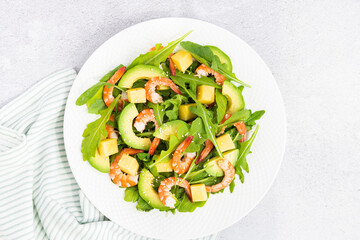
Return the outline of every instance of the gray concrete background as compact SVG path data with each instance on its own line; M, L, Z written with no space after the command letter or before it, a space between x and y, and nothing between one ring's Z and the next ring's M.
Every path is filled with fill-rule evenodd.
M0 5L0 107L4 105L49 74L66 67L73 67L78 71L91 53L112 35L134 24L151 19L171 16L196 18L210 22L233 32L253 47L270 67L278 83L285 102L288 122L288 138L285 158L276 181L264 199L247 217L220 233L219 239L360 239L360 30L360 1L351 0L303 1L276 0L266 1L110 1L13 1L1 0Z

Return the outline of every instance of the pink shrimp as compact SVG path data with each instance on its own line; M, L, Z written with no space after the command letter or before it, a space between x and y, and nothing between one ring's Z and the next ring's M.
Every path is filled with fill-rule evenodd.
M110 87L104 86L103 93L103 99L107 107L109 107L111 103L112 103L114 99L113 92L114 87ZM112 84L114 85L122 76L125 73L126 67L120 67L115 73L107 82Z
M231 114L225 114L223 118L220 123L221 124L222 124L228 119L231 117ZM218 136L224 133L224 132L226 128L226 126L223 126L223 127L219 133L216 135Z
M242 122L238 122L233 125L237 128L237 129L240 135L241 134L243 137L238 141L243 142L245 141L247 129L245 123L241 121Z
M120 168L118 164L119 161L123 155L124 154L132 155L143 152L143 150L134 149L130 148L125 148L120 151L119 155L116 156L113 162L110 167L110 176L112 180L115 184L120 186L123 187L129 187L137 185L138 181L138 175L134 176L129 175L123 172Z
M183 161L181 160L182 156L182 154L190 144L192 142L193 138L193 136L189 136L178 146L173 155L172 162L172 166L175 172L179 174L183 174L183 173L187 172L190 166L192 161L196 156L196 152L188 153L186 153L185 152Z
M212 142L210 141L212 140L207 139L205 142L205 147L200 154L195 163L196 164L198 164L202 162L207 156L210 152L214 146Z
M127 93L126 92L122 92L121 95L120 100L119 98L118 111L121 111L123 108L123 102L126 101L124 102L129 102L128 99Z
M222 85L225 80L225 77L219 73L215 71L211 68L205 65L206 64L201 64L195 71L195 73L199 76L208 76L210 74L214 75L216 82L218 85Z
M162 203L166 206L170 208L175 208L176 199L174 195L170 192L171 189L175 184L179 186L185 188L185 191L189 199L191 200L190 184L186 180L179 177L175 183L175 177L170 177L162 181L158 189L159 196Z
M146 97L148 101L155 103L159 103L163 102L163 100L161 96L155 91L156 87L157 86L161 86L163 85L168 86L176 93L181 95L182 94L177 86L173 82L173 81L167 78L163 77L153 77L155 78L151 78L145 85Z
M117 139L118 137L118 133L115 129L115 128L107 124L106 124L105 128L106 127L107 134L108 132L107 138L112 138ZM115 121L114 116L114 114L112 114L109 119L109 121L113 122Z
M149 122L153 122L155 125L155 129L156 131L159 127L159 126L156 120L153 109L145 109L139 113L134 122L134 127L138 130L136 131L142 132L144 131L147 123ZM149 149L148 153L151 155L153 155L160 142L160 139L155 137L152 142Z
M171 53L168 58L169 60L169 66L170 72L172 76L175 76L176 72L175 64L174 63L171 57L173 54L174 53Z
M220 159L218 162L219 167L224 171L224 176L221 182L212 186L206 186L206 191L209 192L217 192L225 188L230 185L230 184L233 180L235 176L235 170L232 164L229 160L224 159Z

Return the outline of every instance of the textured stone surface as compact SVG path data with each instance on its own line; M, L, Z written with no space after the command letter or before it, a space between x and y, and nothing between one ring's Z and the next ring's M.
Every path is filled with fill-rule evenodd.
M278 83L285 102L288 124L288 140L284 161L274 185L261 203L244 219L220 233L219 239L360 239L360 38L360 1L355 0L311 1L275 1L227 1L221 5L218 1L66 1L56 3L52 1L2 1L0 3L0 80L1 86L0 107L4 105L49 74L66 67L73 67L78 71L93 51L114 34L129 26L149 19L172 16L197 18L213 23L231 31L243 39L255 49L270 67Z

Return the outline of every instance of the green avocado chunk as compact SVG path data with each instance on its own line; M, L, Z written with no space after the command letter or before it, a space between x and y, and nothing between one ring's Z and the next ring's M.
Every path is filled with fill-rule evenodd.
M228 100L228 105L226 113L231 114L233 114L241 110L245 107L245 104L241 89L237 87L229 81L225 81L223 84L222 94L226 96Z
M133 130L133 121L137 116L139 114L137 109L134 103L130 103L121 112L118 120L119 132L124 142L129 146L136 149L147 150L149 150L151 143L151 142L150 138L143 138L136 136Z
M183 127L187 127L189 130L189 124L181 120L175 120L166 123L162 125L155 131L153 135L156 137L166 141L169 141L170 137L170 135L175 135L176 137L180 137L178 136L177 135L177 131ZM181 137L183 137L182 135Z
M214 55L218 56L220 61L222 64L226 64L226 68L225 69L230 72L232 72L232 64L230 59L228 55L226 54L221 50L217 47L208 45L206 47L210 48L210 49Z
M139 178L138 187L141 198L145 200L148 204L154 208L161 210L169 210L169 208L164 205L163 204L160 199L159 195L155 190L152 185L152 184L154 177L149 170L148 170L144 168L141 172Z
M119 87L127 88L131 88L134 83L138 80L143 79L149 79L155 77L167 77L163 70L157 67L149 65L145 65L141 64L136 66L125 72L125 73L121 78L118 84Z
M219 156L218 156L208 160L204 165L204 168L206 168L206 171L209 175L217 177L220 177L224 175L223 170L219 167L217 162L221 159ZM225 159L229 160L231 162L233 166L235 165L239 155L239 151L238 149L234 149L229 151L228 151L223 154Z

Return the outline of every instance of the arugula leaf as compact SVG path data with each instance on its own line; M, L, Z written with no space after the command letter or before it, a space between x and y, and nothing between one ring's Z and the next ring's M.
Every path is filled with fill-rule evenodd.
M219 127L226 126L228 126L236 123L241 121L246 122L250 115L250 110L244 109L235 113L228 119L222 124L219 125Z
M136 156L137 156L139 160L146 162L150 161L151 159L151 155L147 153L137 153Z
M102 91L103 86L108 84L105 82L99 82L97 83L85 91L85 92L80 95L76 101L76 105L80 106L85 104L86 103L95 95L101 90Z
M96 99L96 95L88 103L87 101L88 108L88 112L92 114L99 114L100 111L105 109L107 108L101 96L101 99ZM101 91L102 93L102 88Z
M84 131L83 136L84 138L82 142L81 150L83 154L83 160L87 160L95 156L95 153L98 146L100 142L101 136L107 136L107 132L105 126L112 112L120 97L120 95L118 95L116 99L112 102L108 108L100 112L101 116L96 120L95 121L88 124L86 129Z
M135 202L139 199L139 195L138 188L137 186L132 186L134 187L130 187L126 188L124 198L125 201L130 202Z
M101 82L107 82L116 72L116 71L122 67L124 67L123 63L122 65L121 63L120 65L116 67L112 70L110 71L99 80Z
M179 212L193 212L196 208L201 207L205 205L206 201L196 202L191 202L186 195L187 194L184 194L180 202L177 207L177 208Z
M176 71L176 77L181 78L181 81L183 81L186 83L190 83L188 84L194 83L197 85L206 85L211 86L215 88L222 89L220 88L222 87L215 83L215 81L210 78L203 76L199 77L191 74L187 74L183 73L180 71Z
M201 103L196 100L197 107L196 108L192 106L189 108L191 112L195 114L201 118L204 124L206 133L207 133L207 138L211 140L215 147L218 153L221 158L224 158L223 154L216 140L215 133L216 135L217 128L211 120L211 118L209 112Z
M178 113L180 104L188 99L186 97L182 95L177 94L172 97L172 98L165 100L163 104L166 110L165 113L169 120L170 121L178 119ZM171 108L172 105L172 109L167 109L170 108Z
M204 125L202 119L199 117L192 122L189 133L188 135L194 137L191 143L188 147L185 152L197 152L199 151L201 146L205 141L207 139L206 137L206 133Z
M257 111L253 113L252 112L247 120L246 120L245 124L248 126L252 126L256 125L255 121L258 120L264 115L265 111L263 110L259 111Z
M185 37L189 35L192 31L189 31L188 33L176 40L169 43L166 47L162 48L163 49L158 48L154 51L151 51L141 55L135 59L133 61L128 67L128 69L140 64L144 64L158 66L161 62L165 62L169 55L173 52L175 48Z
M225 113L226 113L227 105L227 98L222 94L221 94L219 90L216 90L215 96L216 98L216 111L217 123L220 123L224 117Z
M254 132L249 140L245 142L241 143L240 149L240 153L237 161L235 167L235 169L237 173L241 171L241 168L245 170L247 172L249 172L249 169L248 164L246 158L246 156L250 153L250 149L253 142L258 132L259 126L258 124ZM240 174L239 176L241 177Z
M136 209L140 211L144 211L147 212L153 209L153 207L152 207L143 199L139 196L138 201L138 205L137 203Z
M230 193L232 193L235 187L235 177L231 183L230 183L229 187Z
M164 109L165 109L164 106L158 103L154 103L150 102L149 101L148 106L153 109L156 121L160 127L163 123L163 119L165 114Z
M226 66L225 64L221 64L219 57L213 54L213 53L209 47L200 45L189 41L185 41L180 44L185 50L186 50L191 53L194 58L198 61L204 64L223 75L226 78L232 81L238 82L238 83L247 87L251 87L251 86L243 82L237 78L236 78L235 74L226 70Z

